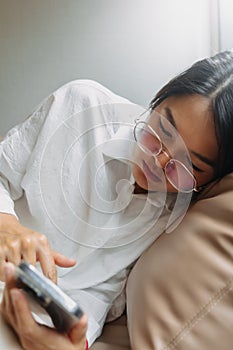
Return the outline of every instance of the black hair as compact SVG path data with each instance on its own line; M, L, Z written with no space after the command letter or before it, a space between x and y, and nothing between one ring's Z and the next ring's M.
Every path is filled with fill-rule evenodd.
M233 171L233 51L225 51L219 53L212 57L203 59L198 61L189 68L168 82L156 95L150 103L150 109L152 110L156 108L162 101L171 96L191 95L198 94L206 97L210 99L214 119L215 129L219 150L218 163L216 171L216 177L220 178Z

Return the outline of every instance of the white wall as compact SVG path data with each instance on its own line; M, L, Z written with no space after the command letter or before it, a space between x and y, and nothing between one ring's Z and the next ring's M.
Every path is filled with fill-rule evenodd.
M220 18L220 46L222 50L232 49L233 47L233 1L231 0L219 0Z
M49 93L64 83L77 78L85 78L94 79L105 85L114 91L140 104L147 105L158 88L174 75L178 73L196 60L208 55L216 49L211 27L214 23L210 19L211 13L210 9L215 0L38 0L0 0L0 99L1 113L0 134L5 133L10 127L24 119L31 110Z

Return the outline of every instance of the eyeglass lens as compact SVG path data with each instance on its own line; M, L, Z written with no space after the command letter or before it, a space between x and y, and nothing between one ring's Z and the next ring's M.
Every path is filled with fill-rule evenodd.
M177 160L173 159L166 164L165 169L165 173L167 178L174 187L179 190L183 192L188 192L194 189L195 185L195 180L191 173L187 170L183 164Z
M135 137L137 142L144 151L148 153L153 153L154 155L158 154L161 150L161 142L153 131L147 124L143 122L140 122L136 125L135 130Z
M164 170L167 178L170 183L178 190L182 192L191 192L195 187L195 180L193 176L183 163L175 159L171 159L166 165ZM161 142L159 138L151 127L147 123L143 122L139 122L136 126L134 131L135 139L140 148L146 153L152 156L158 155L162 150L162 146Z

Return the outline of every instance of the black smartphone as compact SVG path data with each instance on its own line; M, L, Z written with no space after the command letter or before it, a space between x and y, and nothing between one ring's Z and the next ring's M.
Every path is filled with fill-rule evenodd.
M66 294L56 285L35 268L34 266L26 262L22 262L16 268L15 278L17 287L21 288L25 291L43 308L44 308L50 317L56 329L60 332L67 332L73 325L79 321L83 314L83 312L79 305L71 298Z

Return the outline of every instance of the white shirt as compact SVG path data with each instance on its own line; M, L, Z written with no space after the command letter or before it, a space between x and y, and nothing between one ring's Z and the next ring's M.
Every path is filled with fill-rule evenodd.
M65 85L46 98L24 122L11 130L0 144L0 211L16 215L22 224L47 235L51 248L77 260L75 267L68 269L58 268L58 283L71 297L79 302L89 319L87 336L90 346L100 334L107 315L112 319L120 315L125 307L124 290L127 276L132 265L136 260L169 225L171 210L174 206L174 195L167 196L165 192L147 195L133 195L134 181L132 176L130 162L132 158L134 145L133 136L133 122L143 111L142 107L136 105L110 91L96 82L85 80L78 80ZM179 203L183 203L178 216L185 212L186 204L183 199Z

